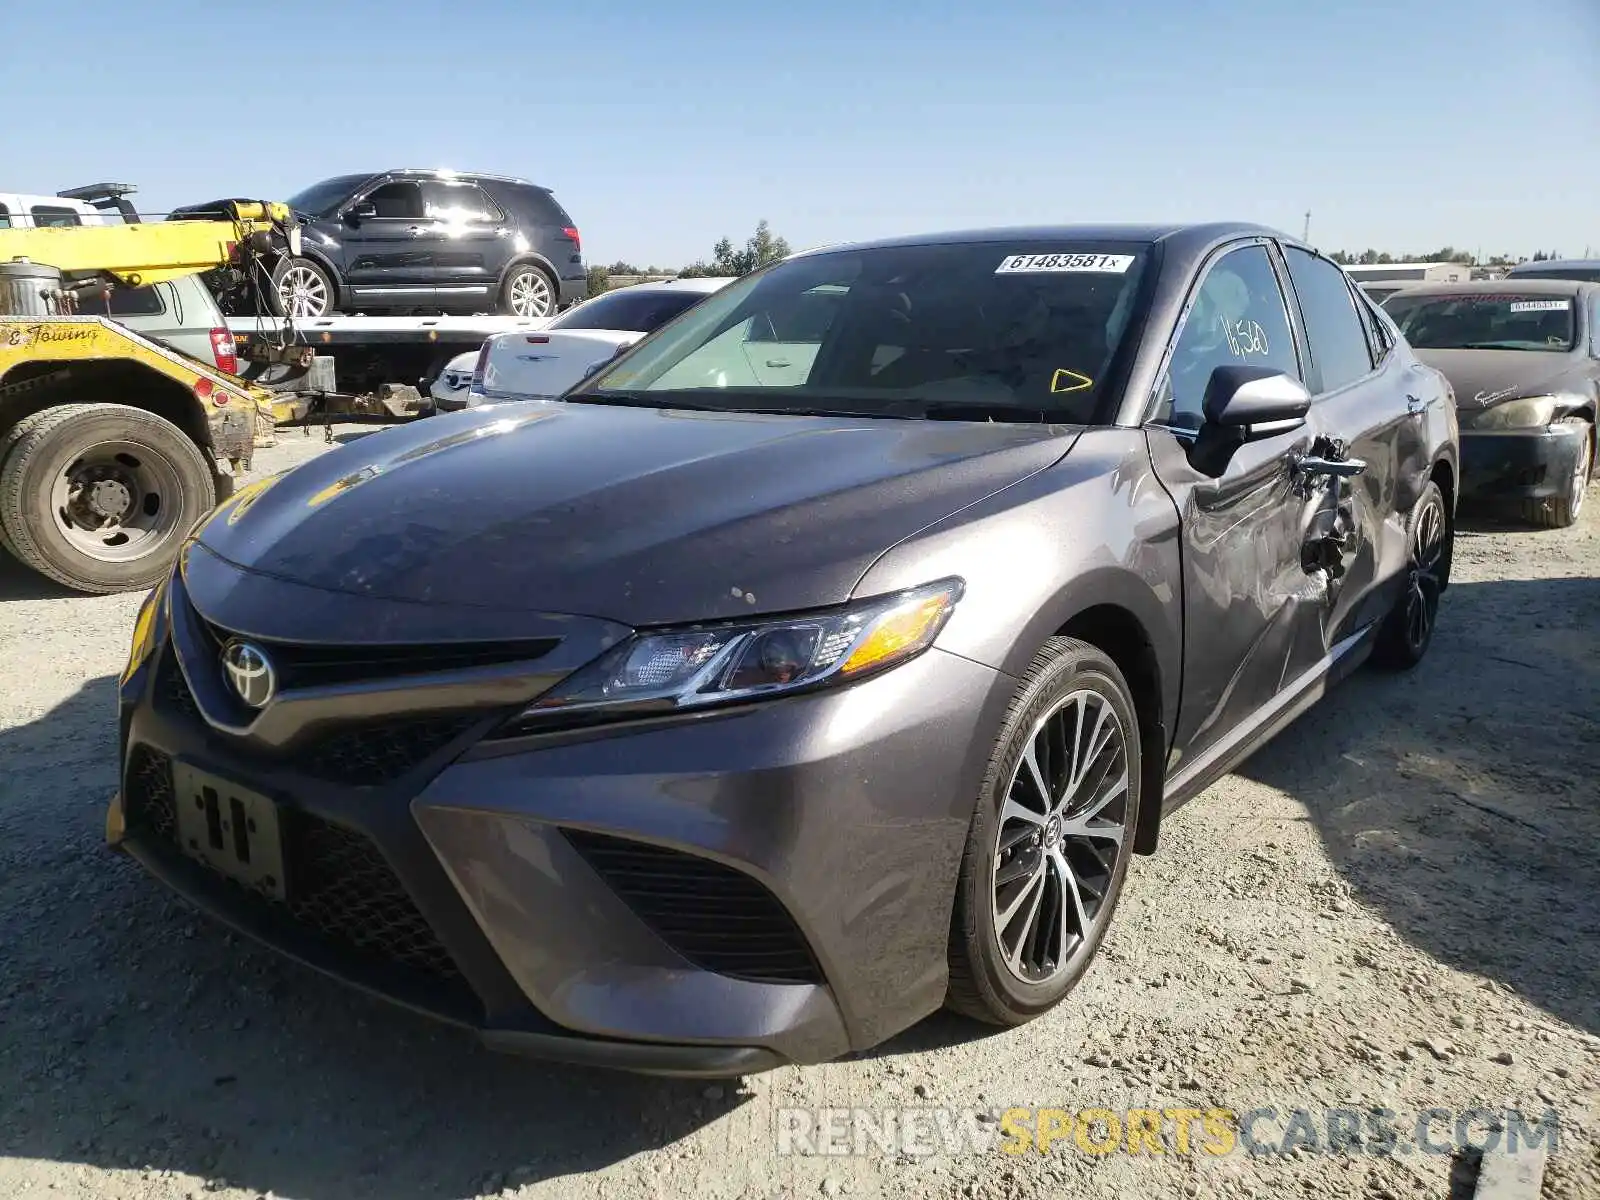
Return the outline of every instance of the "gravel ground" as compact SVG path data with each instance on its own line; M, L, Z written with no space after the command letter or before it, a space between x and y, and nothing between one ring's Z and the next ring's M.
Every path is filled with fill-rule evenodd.
M1456 575L1429 660L1406 678L1363 671L1169 823L1158 856L1139 860L1105 952L1074 997L1055 1013L1017 1032L981 1035L955 1019L935 1018L865 1058L720 1087L560 1069L506 1059L253 948L194 915L102 845L103 806L114 787L114 689L138 597L66 597L5 561L0 575L0 1195L422 1200L492 1194L557 1198L885 1196L988 1198L1079 1194L1436 1197L1450 1195L1452 1158L1424 1153L1088 1155L1067 1139L1050 1154L870 1152L848 1158L778 1151L787 1108L996 1107L1388 1108L1401 1115L1478 1105L1560 1113L1560 1137L1545 1174L1546 1197L1600 1198L1600 792L1600 501L1576 530L1538 533L1470 523L1457 540ZM287 430L257 461L266 470L321 452L323 437Z

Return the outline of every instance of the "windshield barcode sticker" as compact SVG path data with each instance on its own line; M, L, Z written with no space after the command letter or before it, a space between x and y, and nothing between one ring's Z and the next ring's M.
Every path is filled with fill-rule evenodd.
M996 269L996 274L1021 273L1065 273L1082 272L1124 274L1135 260L1133 255L1119 254L1055 253L1051 254L1021 254L1007 257Z
M1557 300L1533 300L1512 302L1509 307L1510 312L1533 312L1564 311L1570 308L1571 300L1559 299Z

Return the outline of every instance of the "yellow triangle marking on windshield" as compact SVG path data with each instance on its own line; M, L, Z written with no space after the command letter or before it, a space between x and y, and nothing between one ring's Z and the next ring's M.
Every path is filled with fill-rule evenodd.
M1054 373L1051 383L1050 390L1052 394L1076 392L1093 386L1093 380L1088 376L1072 371L1064 369L1057 369Z

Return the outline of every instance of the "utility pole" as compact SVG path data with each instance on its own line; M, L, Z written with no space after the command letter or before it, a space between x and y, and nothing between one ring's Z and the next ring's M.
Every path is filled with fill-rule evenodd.
M1312 212L1307 211L1305 215L1302 240L1309 245L1309 232Z

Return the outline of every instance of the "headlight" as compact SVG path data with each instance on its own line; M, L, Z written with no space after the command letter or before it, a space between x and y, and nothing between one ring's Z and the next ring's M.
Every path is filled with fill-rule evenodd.
M161 604L165 596L166 584L164 580L147 595L141 605L134 626L127 663L121 677L119 686L125 684L151 656L157 645L156 633Z
M1510 400L1487 409L1476 416L1471 425L1476 429L1514 429L1544 427L1552 421L1558 404L1558 398L1554 396L1541 396Z
M784 694L857 679L907 661L932 645L964 591L961 580L949 579L899 593L856 602L834 610L779 619L714 625L635 635L561 682L526 709L512 724L532 729L546 720L560 721L579 713L614 716L670 712Z

